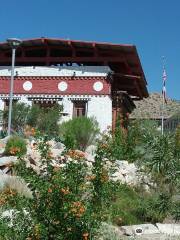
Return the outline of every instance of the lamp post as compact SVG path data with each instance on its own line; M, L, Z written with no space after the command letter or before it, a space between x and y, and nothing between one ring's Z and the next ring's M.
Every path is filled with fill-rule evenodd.
M12 109L13 92L14 78L14 73L15 59L15 55L17 47L21 44L22 41L18 39L14 38L9 38L11 39L7 39L7 43L9 44L12 49L12 61L11 74L10 89L9 102L9 106L8 123L8 136L10 136L11 130L11 125Z

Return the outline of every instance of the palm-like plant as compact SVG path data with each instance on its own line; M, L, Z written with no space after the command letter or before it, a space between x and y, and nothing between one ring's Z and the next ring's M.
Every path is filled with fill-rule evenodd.
M177 154L176 153L175 141L173 136L169 135L162 135L164 136L158 135L160 136L156 136L153 140L148 143L146 148L146 152L143 157L145 168L151 175L155 182L157 187L162 191L167 191L171 194L174 192L177 186L179 177L180 160Z

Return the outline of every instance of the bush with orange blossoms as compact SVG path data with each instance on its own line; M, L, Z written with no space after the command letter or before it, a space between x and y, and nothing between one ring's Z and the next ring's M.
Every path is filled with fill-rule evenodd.
M85 157L85 153L78 150L69 150L67 153L68 156L74 159L84 159Z
M16 136L12 136L9 138L5 147L5 154L8 155L12 155L21 157L22 156L26 154L27 150L26 145L26 141L20 137L15 135Z
M36 173L31 167L27 168L25 161L21 160L14 167L14 171L28 183L33 193L33 199L19 199L19 194L11 195L11 201L2 201L3 206L7 204L14 207L14 202L18 200L18 211L22 212L25 208L29 213L31 218L31 222L27 228L21 229L21 231L19 239L40 239L47 240L51 239L84 240L94 239L97 233L97 231L104 217L104 206L107 202L110 194L106 191L109 180L108 174L105 170L105 162L102 147L101 149L102 143L99 145L93 166L90 170L85 158L84 153L79 151L71 150L65 153L63 157L65 162L63 167L54 167L52 164L53 161L50 154L51 149L46 137L38 136L37 143L37 150L40 151L42 166L40 166L40 173ZM16 223L23 221L23 217L19 219L16 219ZM18 231L14 226L14 232ZM25 221L24 226L28 225Z
M35 136L36 132L35 128L28 125L26 127L25 125L24 132L24 136L28 138L32 136Z

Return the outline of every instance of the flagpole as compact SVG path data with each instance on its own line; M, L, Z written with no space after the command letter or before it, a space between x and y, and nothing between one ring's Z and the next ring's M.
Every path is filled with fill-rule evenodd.
M163 136L164 133L164 92L162 95L162 115L161 128L161 132Z
M166 77L165 62L165 58L163 55L162 59L163 63L163 77L162 75L163 81L162 96L162 112L161 127L161 132L163 136L164 134L164 114L165 100L166 89L165 86Z

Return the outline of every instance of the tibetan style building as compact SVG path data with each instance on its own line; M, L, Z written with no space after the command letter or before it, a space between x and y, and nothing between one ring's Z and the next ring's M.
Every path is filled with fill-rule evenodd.
M106 43L87 42L55 39L41 38L37 39L24 40L16 51L16 63L14 83L14 91L13 100L24 102L28 104L39 104L43 106L51 106L56 103L63 104L63 120L66 120L83 115L95 117L99 123L101 130L105 130L109 126L115 127L117 118L125 119L128 115L135 107L134 102L148 96L145 78L135 45L118 45ZM0 111L8 106L10 87L11 63L11 49L7 43L0 43Z

